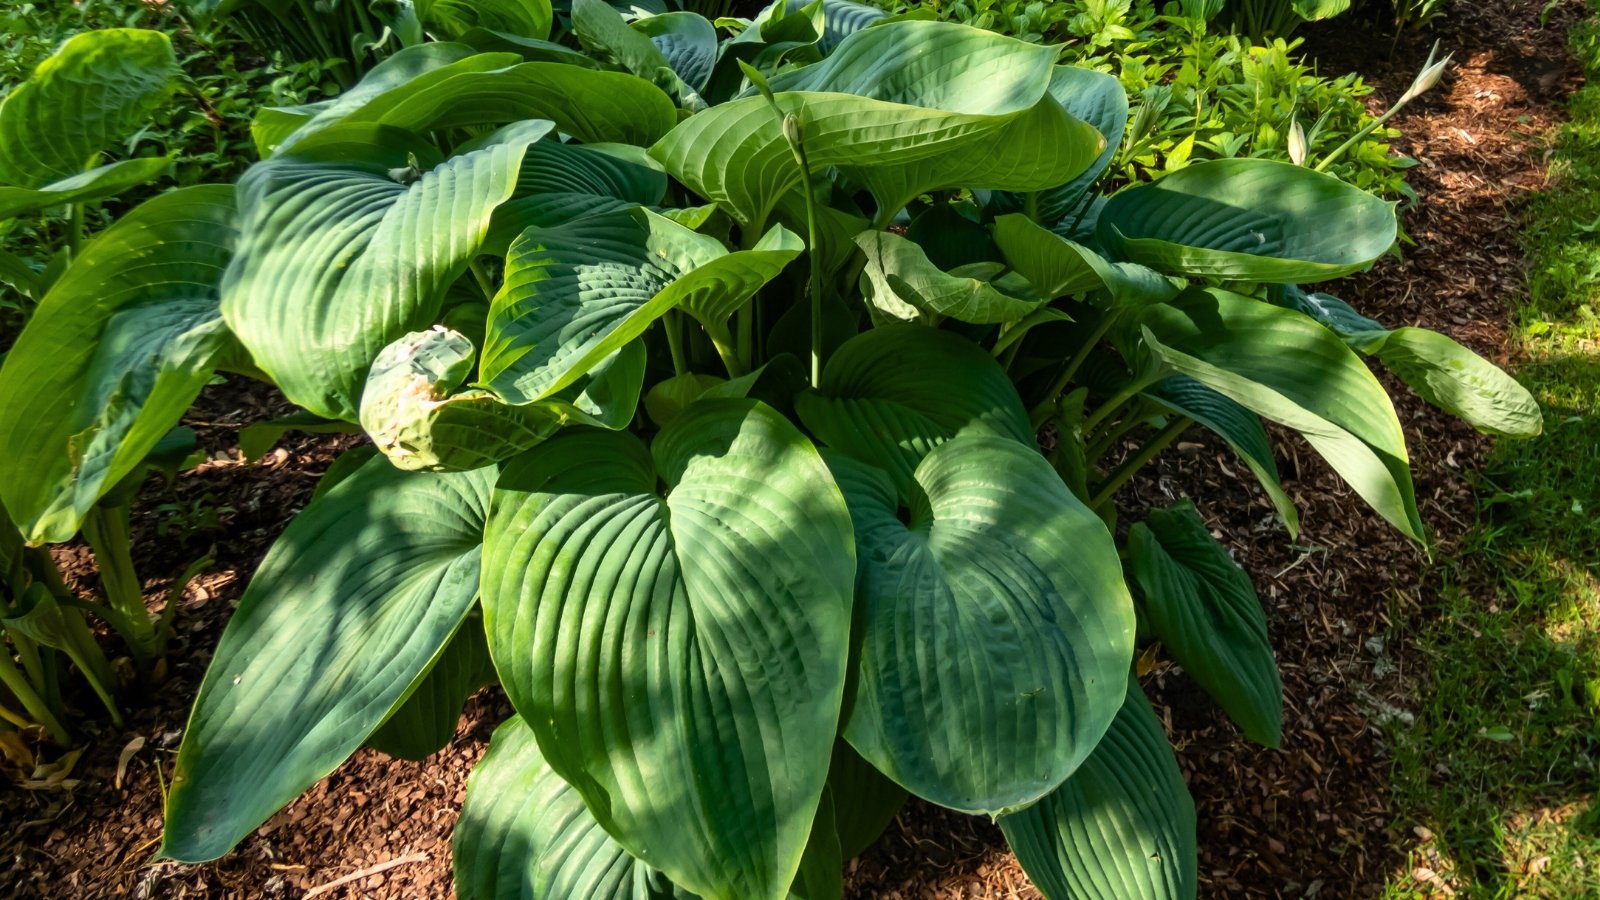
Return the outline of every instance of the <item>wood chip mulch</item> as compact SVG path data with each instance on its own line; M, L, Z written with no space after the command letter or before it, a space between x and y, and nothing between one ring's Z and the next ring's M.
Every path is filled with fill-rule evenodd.
M151 862L160 834L162 792L193 695L228 613L261 556L347 438L292 436L262 463L246 464L237 453L237 427L283 411L260 390L223 385L208 389L191 419L212 459L141 512L136 523L140 573L169 578L209 550L217 562L184 593L168 681L121 729L101 722L82 756L55 773L53 788L0 790L0 896L23 898L442 898L450 895L449 837L469 772L508 706L496 690L473 698L453 746L423 763L396 761L365 749L215 864L190 867ZM1276 434L1285 485L1302 509L1303 534L1291 544L1247 472L1220 442L1195 432L1134 489L1121 517L1135 522L1145 508L1192 495L1213 529L1257 581L1282 669L1287 703L1282 750L1250 746L1179 668L1158 660L1145 681L1166 721L1198 807L1203 897L1370 897L1404 864L1408 830L1389 807L1382 724L1408 721L1410 650L1394 638L1391 617L1429 608L1426 557L1378 519L1299 440ZM1457 63L1440 87L1398 119L1398 149L1420 161L1409 180L1423 200L1406 218L1416 242L1404 259L1334 286L1332 291L1389 326L1418 324L1444 331L1501 363L1508 303L1523 290L1516 236L1523 199L1545 183L1541 147L1575 75L1562 37L1582 4L1566 0L1539 29L1539 3L1457 3L1436 32ZM848 867L848 895L857 898L1038 898L992 823L913 802L880 842ZM1411 447L1420 503L1439 558L1448 558L1474 513L1467 479L1487 445L1476 433L1430 410L1390 379ZM1398 97L1427 53L1423 38L1405 38L1391 61L1387 33L1353 39L1345 21L1309 33L1308 47L1326 72L1360 71L1378 88L1373 103ZM94 586L87 560L69 548L62 559L82 588ZM168 583L151 579L146 595L164 598Z

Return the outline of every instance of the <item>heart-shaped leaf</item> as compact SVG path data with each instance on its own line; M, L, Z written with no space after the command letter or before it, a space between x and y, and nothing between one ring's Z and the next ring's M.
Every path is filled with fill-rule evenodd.
M1097 237L1112 255L1168 273L1259 282L1320 282L1366 269L1392 246L1398 231L1393 204L1311 169L1280 161L1240 158L1194 163L1150 183L1128 188L1111 197L1099 214Z
M635 21L632 27L648 37L674 72L692 90L703 93L708 86L717 58L718 47L716 29L707 19L693 12L681 11L646 17Z
M458 474L404 473L374 458L302 511L269 551L229 621L202 684L173 771L161 854L172 859L196 863L220 857L262 822L340 764L387 718L431 667L467 615L477 595L482 535L496 471L488 469Z
M886 18L888 14L883 9L847 0L823 0L824 32L819 47L825 55L831 53L845 38Z
M809 162L814 168L848 165L897 166L924 160L965 160L954 154L964 143L980 139L1033 109L1045 97L1055 50L953 23L898 22L866 29L847 37L827 60L770 79L779 108L798 117ZM715 106L679 124L650 151L672 174L698 194L719 204L744 226L762 226L776 203L801 182L781 127L781 117L764 97L752 96ZM885 59L897 62L893 69L884 68Z
M826 776L828 755L836 732L849 642L854 563L848 512L816 450L785 418L752 400L701 400L662 429L650 450L628 433L593 432L562 435L509 464L497 490L487 535L483 597L491 651L511 701L532 727L551 766L577 788L598 820L629 851L689 889L710 898L782 898L797 871Z
M464 270L486 235L492 213L512 192L526 146L548 130L549 123L528 123L519 140L502 142L452 158L419 176L411 175L403 148L368 146L367 160L359 161L281 154L248 170L239 183L241 243L223 284L222 314L256 362L296 404L325 417L354 421L367 370L381 349L405 334L435 323L444 291Z
M481 365L481 382L512 404L543 400L574 382L615 351L641 335L661 315L680 306L711 327L719 327L764 284L779 273L804 247L796 235L777 225L750 250L730 252L715 238L700 234L648 210L634 209L584 217L558 228L530 228L513 245L507 261L505 282L491 304L488 335Z
M235 237L232 189L222 185L175 190L142 204L84 246L78 258L46 294L0 368L0 434L6 435L6 453L0 455L0 497L29 542L69 541L94 503L122 478L132 472L180 418L210 378L215 364L230 344L219 313L218 285Z
M1037 805L998 820L1004 835L1032 882L1048 900L1189 900L1197 894L1196 811L1165 733L1138 684L1130 679L1126 699L1100 744L1071 779Z
M152 114L171 94L180 71L168 37L163 32L141 29L114 28L86 31L70 37L21 84L0 100L0 183L30 189L79 175L98 155L146 124Z
M1251 740L1275 749L1280 742L1283 699L1279 673L1267 633L1265 617L1251 581L1212 536L1190 502L1186 501L1171 508L1151 510L1144 522L1134 524L1127 539L1132 572L1141 589L1149 624L1175 659L1228 713Z
M496 209L483 250L485 254L505 257L512 242L528 227L546 228L561 225L583 215L629 209L636 206L655 206L661 202L667 188L667 178L647 155L636 161L605 145L598 147L567 144L546 140L532 144L525 153L515 189L510 199Z
M1074 497L1036 449L1006 438L962 434L934 448L915 470L913 491L898 491L887 473L843 456L828 459L848 502L860 561L857 594L864 622L857 688L844 737L875 767L918 796L952 809L995 815L1028 805L1058 787L1094 748L1121 704L1133 643L1133 610L1112 538L1096 514Z
M1304 315L1226 291L1191 289L1168 303L1148 306L1140 320L1147 347L1171 369L1195 379L1261 416L1300 432L1361 497L1403 533L1422 541L1424 529L1418 513L1403 433L1389 397L1367 367L1339 338Z
M1029 418L1010 380L988 352L958 335L916 325L893 325L875 328L852 339L831 356L816 391L798 396L795 408L808 429L827 445L887 471L904 490L912 483L914 470L936 445L961 433L994 434L1026 445L1034 440Z

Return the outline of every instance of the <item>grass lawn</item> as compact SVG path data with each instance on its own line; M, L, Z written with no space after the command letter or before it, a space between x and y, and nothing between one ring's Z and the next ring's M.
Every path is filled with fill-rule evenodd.
M1503 441L1494 449L1478 485L1480 516L1457 558L1439 561L1440 605L1409 625L1423 665L1415 726L1394 731L1393 791L1403 840L1415 846L1409 869L1389 889L1389 897L1437 896L1449 889L1470 897L1600 897L1600 806L1595 803L1600 753L1600 393L1600 0L1591 0L1591 18L1572 33L1572 45L1592 82L1572 98L1571 121L1556 137L1550 187L1533 202L1525 228L1529 288L1512 321L1519 379L1537 396L1545 412L1545 434L1534 441Z

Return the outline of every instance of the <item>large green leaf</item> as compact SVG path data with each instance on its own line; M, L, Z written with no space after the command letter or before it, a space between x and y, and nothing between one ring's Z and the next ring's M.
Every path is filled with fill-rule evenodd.
M1249 467L1277 510L1292 538L1299 535L1298 512L1292 500L1284 490L1268 436L1258 416L1227 397L1186 376L1173 376L1162 380L1143 394L1166 408L1193 419L1223 438Z
M444 39L453 41L475 28L482 28L537 40L548 38L553 19L551 0L415 0L416 14L425 28Z
M456 895L461 900L685 900L693 897L627 853L598 823L576 791L546 763L533 734L521 717L514 715L496 729L486 753L468 778L466 797L452 840Z
M1034 440L1029 418L1010 380L988 352L958 335L916 325L893 325L875 328L850 340L829 359L817 390L797 397L796 409L809 430L827 445L888 471L902 489L908 488L921 461L936 445L961 433L995 434L1025 444Z
M705 92L717 59L717 36L715 27L704 17L692 12L681 11L646 17L635 21L632 27L650 38L667 63L683 82L696 92Z
M648 35L632 27L619 11L603 0L571 0L571 17L573 34L588 53L603 62L612 63L660 87L678 99L679 103L690 109L702 108L706 105L697 92L681 79L664 53ZM709 28L711 24L702 17L693 16ZM715 32L712 28L713 48Z
M388 126L417 133L539 119L553 120L561 131L586 142L614 141L645 146L665 135L677 120L671 99L651 83L631 75L554 62L520 62L510 53L463 55L463 45L445 44L408 48L414 52L429 47L446 48L410 60L418 71L407 69L386 70L369 90L367 84L381 73L377 69L353 89L316 114L279 142L277 152L286 152L327 130L350 125Z
M1138 684L1130 679L1126 699L1102 742L1071 779L1037 805L998 820L1004 835L1030 879L1048 900L1185 900L1197 896L1197 849L1195 808L1165 733Z
M1397 224L1392 204L1328 175L1280 161L1242 158L1198 162L1150 183L1129 188L1111 197L1099 214L1097 236L1113 256L1170 273L1261 282L1310 282L1327 280L1366 269L1395 243Z
M777 225L750 250L730 252L718 241L641 208L583 217L558 228L530 228L513 245L507 261L505 282L491 304L488 333L481 366L481 382L513 404L541 400L571 384L620 347L640 336L656 318L680 306L708 325L719 326L804 248L797 236Z
M1121 145L1127 125L1129 106L1126 90L1115 76L1093 70L1069 66L1057 66L1053 73L1049 93L1068 113L1092 125L1103 136L1104 146L1100 153L1086 169L1070 181L1039 191L1035 201L1039 221L1053 225L1078 212L1094 184L1109 167ZM1018 210L1026 207L1026 198L1010 193L996 199L1002 209Z
M1304 315L1225 291L1191 289L1169 303L1148 306L1140 320L1147 347L1171 369L1190 377L1265 418L1300 432L1361 497L1405 534L1422 541L1424 529L1418 513L1403 432L1389 398L1367 367L1339 338Z
M200 689L172 775L161 855L194 863L220 857L269 816L335 768L375 730L431 666L466 617L477 595L482 536L495 474L492 469L460 474L406 474L375 458L302 511L269 551L228 623Z
M1031 286L1018 276L1011 279L994 278L1002 264L975 264L947 273L935 266L916 243L888 231L865 231L855 237L855 243L867 257L863 283L871 288L866 299L875 317L892 321L916 321L926 316L947 317L974 324L997 324L1019 321L1047 301L1033 296Z
M1420 327L1402 327L1389 333L1372 352L1388 369L1403 380L1427 402L1462 419L1483 433L1525 438L1540 435L1543 425L1542 414L1537 402L1530 393L1509 375L1469 349L1445 335Z
M858 158L844 171L867 188L878 205L879 221L884 221L884 214L899 211L921 195L938 190L958 188L1033 191L1056 186L1084 172L1101 151L1106 141L1094 128L1069 114L1058 102L1047 96L1031 109L976 140L966 142L939 156L883 166L873 157Z
M578 789L596 818L626 849L687 888L710 898L782 898L799 866L825 779L839 713L849 641L854 561L848 512L817 452L789 422L758 402L731 399L697 401L660 432L650 450L626 433L591 432L562 435L509 464L497 489L486 541L483 598L491 650L511 702L530 723L551 766Z
M1067 489L1037 449L1002 437L963 434L933 449L916 469L912 491L898 490L886 472L840 455L828 459L849 504L860 562L857 595L864 619L857 689L844 736L870 763L913 793L946 807L974 813L999 814L1028 805L1058 787L1094 748L1120 706L1133 649L1134 615L1115 546L1103 522Z
M52 182L78 175L101 153L147 123L151 114L169 97L180 72L168 37L159 31L120 28L86 31L69 38L22 83L0 100L0 183L26 188L38 188Z
M515 189L510 199L495 211L483 253L505 257L512 242L528 227L547 228L560 225L584 215L660 204L667 189L667 175L645 163L654 163L647 156L640 160L630 159L608 146L594 147L547 140L530 145L524 157Z
M142 204L84 246L78 258L45 295L0 369L0 433L5 435L5 452L0 455L0 497L30 543L70 540L94 502L134 468L176 423L212 375L212 367L230 344L218 310L218 284L235 240L232 190L222 185L176 190Z
M1040 226L1023 214L1008 214L995 218L993 239L1010 266L1029 281L1039 295L1050 298L1103 293L1113 305L1130 306L1169 299L1179 291L1167 278L1143 265L1108 261L1092 250Z
M1484 433L1517 437L1533 437L1542 432L1542 413L1531 394L1502 370L1445 335L1418 327L1404 327L1391 331L1359 313L1339 298L1323 293L1308 293L1291 284L1271 291L1273 302L1309 315L1340 336L1358 353L1374 355L1429 403L1459 417Z
M0 186L0 221L49 207L94 201L117 195L133 187L150 182L172 170L172 158L163 156L124 160L95 168L79 174L48 183L37 189Z
M824 54L829 54L847 37L879 22L889 16L885 11L876 7L847 0L823 0L823 10L825 21L825 29L819 46Z
M1044 100L1056 51L954 23L894 22L853 33L824 61L774 77L769 81L780 109L798 116L809 161L814 166L895 166L947 159L964 173L972 159L957 152L965 143L979 140L1030 112ZM777 202L801 182L778 116L765 97L751 96L715 106L680 123L651 150L669 172L700 195L718 203L743 225L763 225Z
M443 292L464 270L485 237L493 210L511 195L526 146L548 130L549 123L528 123L520 140L502 142L451 159L409 181L405 149L369 146L369 159L357 162L281 154L250 169L240 181L241 245L224 281L222 311L228 323L257 363L296 404L325 417L354 420L367 369L386 344L435 322Z
M429 670L417 680L408 694L368 739L367 745L393 757L412 760L422 760L444 748L454 736L466 701L478 688L494 682L495 675L480 620L469 617L450 640Z
M1265 616L1249 577L1212 536L1190 502L1185 501L1171 508L1151 510L1144 522L1134 524L1127 539L1132 572L1141 590L1149 625L1178 662L1228 713L1251 740L1276 749L1280 742L1283 699L1279 674L1267 632Z

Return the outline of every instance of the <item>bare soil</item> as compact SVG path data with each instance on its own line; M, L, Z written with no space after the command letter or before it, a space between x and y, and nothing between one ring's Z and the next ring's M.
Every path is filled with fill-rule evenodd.
M262 462L246 463L237 449L240 426L287 411L264 387L232 383L208 388L190 419L212 459L173 485L151 487L135 521L137 561L153 608L165 602L169 578L209 551L216 562L183 593L168 679L118 728L92 721L82 755L39 759L53 774L49 788L0 788L0 897L99 898L442 898L450 895L449 837L470 771L509 706L493 688L472 699L452 747L418 764L363 750L217 863L190 867L152 861L160 835L162 790L196 689L221 629L259 559L349 438L290 436ZM1303 511L1303 534L1292 544L1249 475L1221 443L1195 432L1132 492L1123 520L1188 494L1256 581L1282 667L1287 707L1282 750L1251 746L1180 669L1156 655L1144 680L1168 726L1199 811L1201 894L1208 897L1370 897L1403 862L1408 833L1395 824L1387 790L1383 724L1407 719L1409 649L1392 637L1391 616L1425 614L1431 593L1424 556L1371 513L1302 442L1277 434L1284 484ZM1524 288L1516 237L1523 199L1544 184L1543 143L1574 77L1562 36L1578 5L1568 0L1541 30L1539 2L1457 3L1434 35L1404 37L1390 59L1391 34L1345 21L1308 33L1308 48L1326 72L1359 71L1377 86L1374 107L1401 95L1435 35L1457 60L1443 84L1394 123L1405 133L1396 148L1419 161L1409 180L1423 200L1405 218L1417 246L1332 290L1389 327L1416 324L1439 329L1502 363L1507 305ZM848 866L848 895L861 898L1037 898L992 823L912 802L878 844ZM1421 507L1438 557L1448 557L1474 514L1468 480L1487 443L1390 382L1411 447ZM92 592L96 577L80 549L60 551L77 588Z

